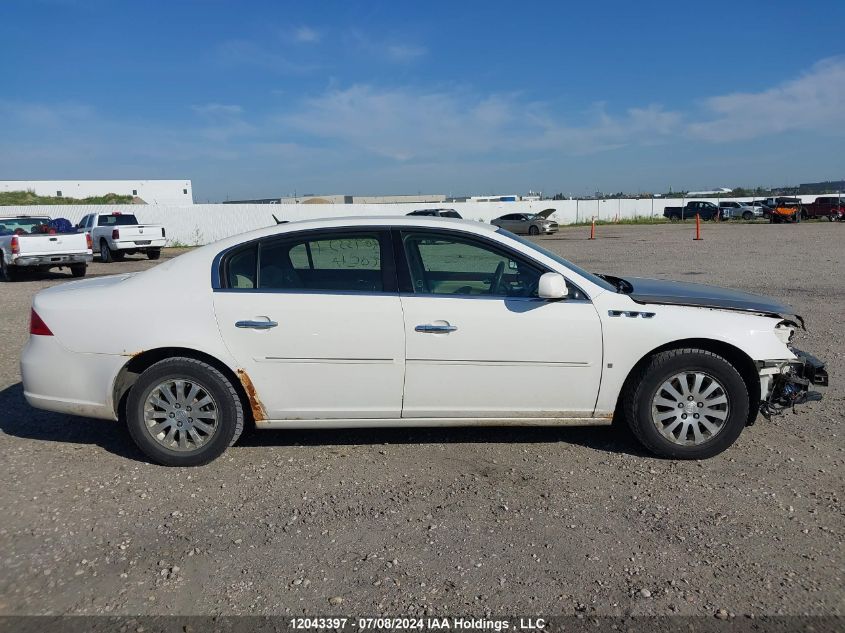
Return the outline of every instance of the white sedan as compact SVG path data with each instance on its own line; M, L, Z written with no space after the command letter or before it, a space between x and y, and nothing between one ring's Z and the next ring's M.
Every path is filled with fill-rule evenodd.
M25 395L31 406L75 415L126 420L130 434L149 458L164 465L201 465L217 457L236 441L247 421L259 428L313 428L481 425L602 425L623 417L644 446L660 456L704 459L728 448L761 411L767 417L817 395L807 385L828 383L822 363L789 347L798 320L788 307L763 297L701 285L594 275L525 239L481 223L427 217L379 217L296 222L256 231L202 247L144 272L67 283L38 293L33 302L31 333L21 363Z

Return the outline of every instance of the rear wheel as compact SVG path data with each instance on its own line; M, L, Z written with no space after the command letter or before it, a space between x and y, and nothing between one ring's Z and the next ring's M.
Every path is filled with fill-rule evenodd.
M136 444L152 461L169 466L196 466L206 464L219 456L238 439L243 429L244 415L241 401L231 381L214 367L202 361L183 357L176 357L159 362L144 371L130 391L127 403L127 422L129 431Z
M161 250L159 249L151 249L147 251L147 255L149 260L156 260L160 259L161 254Z
M717 455L733 444L742 432L748 418L750 400L747 386L734 366L722 357L706 350L688 348L662 352L655 355L630 378L623 395L626 417L632 432L645 447L659 456L677 459L702 459Z
M7 282L12 282L16 280L18 276L17 273L18 271L13 268L15 267L8 266L5 262L4 256L0 252L0 281Z
M77 278L81 278L85 276L87 271L87 264L79 264L71 265L70 268L72 277Z
M105 240L101 240L100 245L100 258L103 263L111 263L114 259L114 252L109 248L108 244Z

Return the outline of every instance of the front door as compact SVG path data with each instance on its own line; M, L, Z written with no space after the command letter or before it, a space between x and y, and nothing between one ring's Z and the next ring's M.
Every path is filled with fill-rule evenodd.
M229 350L252 381L270 420L400 418L404 369L404 334L400 301L396 289L388 234L375 230L334 229L283 235L252 243L227 255L221 263L222 288L214 292L214 303L220 331Z
M526 417L545 418L592 417L601 377L602 337L599 317L592 303L573 286L570 298L551 302L537 298L538 277L547 270L504 247L474 237L445 232L416 230L401 231L401 249L405 254L413 293L402 293L406 343L406 365L403 418L454 417L499 418Z

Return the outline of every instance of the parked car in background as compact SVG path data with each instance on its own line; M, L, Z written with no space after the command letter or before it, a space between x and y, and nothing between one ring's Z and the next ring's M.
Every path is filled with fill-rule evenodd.
M801 215L802 219L814 219L825 218L831 221L837 220L841 221L845 220L845 197L837 196L825 196L821 197L817 197L813 203L802 203L801 208Z
M115 212L108 214L87 214L76 227L90 236L95 250L100 254L101 261L105 263L121 260L126 254L145 253L150 260L160 259L161 248L165 246L166 240L165 228L157 224L140 224L134 214L126 214Z
M670 220L694 219L698 213L701 220L718 220L720 216L719 209L714 203L706 201L688 201L684 207L665 207L663 215Z
M39 271L46 271L53 268L68 268L73 277L84 277L87 270L87 263L92 261L92 248L90 237L76 232L68 233L49 228L51 218L44 216L20 216L0 219L0 281L14 281L22 270Z
M462 219L462 217L456 210L448 208L433 208L431 209L426 209L416 210L407 214L409 216L443 217L458 219Z
M608 425L616 412L648 450L665 457L690 460L711 457L729 448L762 410L768 416L821 395L808 392L810 384L827 385L828 378L822 362L790 347L799 318L790 307L774 299L699 284L592 274L526 239L482 223L434 218L384 217L300 221L269 227L213 243L140 273L113 276L41 290L33 299L30 336L20 360L24 396L32 406L71 415L113 419L124 415L129 432L146 456L162 464L188 466L210 462L236 441L250 417L258 429L305 429L397 426Z
M770 210L769 223L797 223L801 221L801 205L800 200L796 199L791 200L787 199L781 199L781 202L777 202L775 207Z
M545 234L552 234L557 232L559 228L558 223L548 219L551 214L555 212L555 209L549 209L535 214L529 213L513 213L502 216L491 221L491 224L516 234L534 235Z
M740 219L748 221L763 217L763 207L758 205L753 207L750 203L731 201L720 201L719 206L721 217L724 220L732 219L736 220Z

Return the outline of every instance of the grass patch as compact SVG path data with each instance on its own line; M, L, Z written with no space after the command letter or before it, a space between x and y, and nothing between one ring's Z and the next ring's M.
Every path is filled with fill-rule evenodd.
M9 192L0 192L0 206L58 205L97 205L120 204L132 204L133 196L110 193L100 196L94 196L80 199L68 197L40 196L31 191L11 191Z

